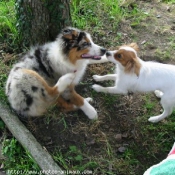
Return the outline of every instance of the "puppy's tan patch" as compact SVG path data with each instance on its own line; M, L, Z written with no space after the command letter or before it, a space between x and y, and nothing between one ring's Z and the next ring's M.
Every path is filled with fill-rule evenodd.
M128 45L126 46L128 46L134 49L134 50L138 52L139 51L139 47L136 43L132 43Z
M125 72L129 73L130 72L134 71L134 73L138 76L139 76L139 72L140 72L141 65L138 60L136 54L134 52L123 49L121 49L116 53L114 54L114 58L122 64L125 68Z

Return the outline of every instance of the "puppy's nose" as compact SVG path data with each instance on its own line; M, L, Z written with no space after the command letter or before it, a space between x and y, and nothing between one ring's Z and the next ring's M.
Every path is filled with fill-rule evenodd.
M111 54L108 50L106 53L107 58L109 56L111 56Z
M105 48L101 48L101 53L103 56L106 52L106 49Z

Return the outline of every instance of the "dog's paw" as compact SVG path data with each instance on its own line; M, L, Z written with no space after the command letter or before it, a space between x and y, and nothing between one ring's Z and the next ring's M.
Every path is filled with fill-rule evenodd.
M101 92L101 90L102 86L95 84L93 85L92 86L92 87L95 91L100 92Z
M64 75L61 77L56 85L58 86L58 90L59 92L63 92L67 87L68 86L72 83L74 78L75 78L75 74L73 73L69 73L65 75Z
M90 111L89 111L87 116L88 116L89 119L93 120L97 120L98 119L98 115L96 110L92 107Z
M70 85L75 77L75 74L73 73L70 73L66 74L60 78L62 82L63 83L69 85Z
M96 81L101 81L101 76L97 75L93 75L93 79Z
M148 120L149 122L156 123L160 121L161 120L159 116L153 116L152 118L151 116Z
M163 96L163 92L158 90L155 90L154 92L157 97L160 98Z
M89 119L94 119L92 120L98 119L97 111L96 111L94 107L91 106L87 100L88 99L84 99L84 105L80 106L80 108L85 114ZM89 101L91 98L88 98Z
M90 97L85 98L86 101L91 103L92 101L93 103L93 99Z

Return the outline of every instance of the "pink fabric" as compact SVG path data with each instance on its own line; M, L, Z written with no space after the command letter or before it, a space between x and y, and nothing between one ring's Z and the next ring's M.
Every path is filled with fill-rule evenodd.
M168 156L174 154L175 154L175 142L171 150L168 155Z

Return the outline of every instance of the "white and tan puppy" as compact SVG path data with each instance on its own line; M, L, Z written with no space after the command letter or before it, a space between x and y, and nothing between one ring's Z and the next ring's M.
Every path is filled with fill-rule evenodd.
M159 63L155 62L147 61L147 62L140 59L137 54L138 48L137 44L131 43L130 45L126 45L119 47L119 49L114 51L110 51L106 52L106 56L108 60L116 64L116 73L114 74L102 76L94 75L93 77L95 81L114 80L116 85L113 87L104 87L97 85L93 85L93 89L98 92L110 93L117 94L126 94L129 92L155 92L157 97L161 98L161 104L164 110L162 114L155 116L150 117L148 120L154 123L158 122L171 114L174 106L175 106L175 66L173 65Z

